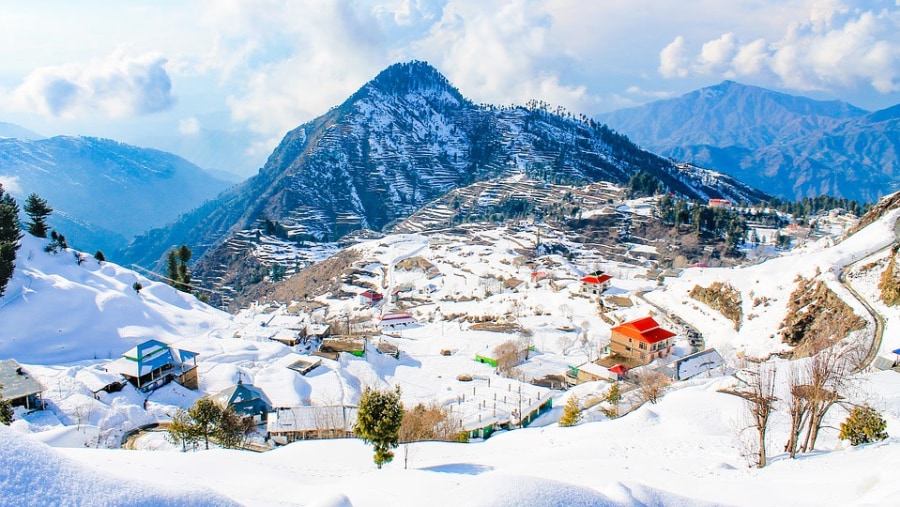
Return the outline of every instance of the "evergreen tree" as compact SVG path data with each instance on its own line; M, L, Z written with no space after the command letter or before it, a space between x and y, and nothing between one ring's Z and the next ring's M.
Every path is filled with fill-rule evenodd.
M188 445L193 446L198 440L198 436L196 433L193 422L189 414L182 409L178 409L175 414L172 421L167 429L169 440L174 444L182 444L182 452L186 452Z
M2 185L0 185L0 297L5 291L6 287L14 272L16 255L22 235L18 223L18 205L11 195L4 192Z
M192 293L191 278L187 264L190 261L192 254L191 250L184 244L180 248L170 250L167 255L167 264L166 273L167 283L173 287L183 292Z
M0 395L0 424L9 425L12 421L14 417L14 412L9 400L4 399L2 395ZM0 388L3 388L2 384L0 384Z
M874 409L867 405L853 409L845 422L840 425L840 438L850 440L852 446L879 441L889 437L886 431L886 422L882 416Z
M618 382L613 382L608 393L607 392L606 401L610 403L613 406L607 411L607 415L611 418L618 417L618 405L622 398L622 396Z
M580 421L582 414L578 397L573 394L569 398L565 404L563 414L559 421L559 426L564 427L568 427L576 425Z
M106 261L105 256L102 251L98 250L94 253L94 258L100 263L104 262Z
M252 430L252 419L242 417L234 411L232 407L228 407L221 411L217 422L215 435L220 445L226 448L236 448L243 444L246 434Z
M399 435L404 412L402 403L400 401L400 390L399 386L393 391L380 391L367 387L363 393L359 403L356 430L356 434L375 447L374 462L380 470L383 464L391 461L394 455L391 450L399 446Z
M27 224L27 231L36 237L42 238L46 238L49 228L47 220L53 210L46 201L33 193L27 197L23 208L30 220Z
M209 438L217 435L217 424L221 417L221 410L219 406L208 397L204 396L196 401L187 413L193 421L194 433L199 439L203 439L206 449L209 449Z

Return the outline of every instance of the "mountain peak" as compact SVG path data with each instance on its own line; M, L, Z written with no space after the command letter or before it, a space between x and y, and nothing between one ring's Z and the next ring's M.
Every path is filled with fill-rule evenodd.
M447 92L460 102L465 101L460 93L440 72L428 63L424 61L413 60L408 62L398 63L391 65L378 74L369 84L386 92L401 95L410 93L433 92Z

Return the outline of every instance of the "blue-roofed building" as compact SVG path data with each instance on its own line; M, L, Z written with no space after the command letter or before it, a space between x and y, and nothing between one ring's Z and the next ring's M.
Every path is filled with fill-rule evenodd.
M199 385L196 360L198 353L174 347L157 340L148 340L125 352L121 358L106 365L105 369L109 372L121 374L131 383L144 392L152 391L173 380L190 389L198 389Z
M249 417L253 417L255 422L259 423L265 422L267 414L273 409L269 400L261 389L251 384L247 384L239 380L237 384L227 388L213 395L211 399L223 409L230 407L240 416Z

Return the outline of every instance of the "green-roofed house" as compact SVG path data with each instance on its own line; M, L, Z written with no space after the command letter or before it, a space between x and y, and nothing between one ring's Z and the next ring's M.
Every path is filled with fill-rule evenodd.
M0 395L14 406L22 406L29 410L39 410L43 409L42 393L45 389L39 382L28 374L16 360L12 359L0 360Z
M264 393L261 389L251 384L246 384L239 380L238 383L215 394L210 398L218 405L224 409L230 406L238 415L246 417L253 417L256 423L260 423L265 422L267 414L272 410L271 403Z
M111 373L118 373L122 375L137 388L145 392L150 392L173 380L187 388L195 390L199 387L196 358L198 353L177 348L157 340L148 340L125 352L121 358L107 364L105 370Z

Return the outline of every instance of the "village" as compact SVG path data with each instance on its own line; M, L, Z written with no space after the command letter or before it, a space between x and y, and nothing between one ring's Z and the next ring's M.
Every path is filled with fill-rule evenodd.
M423 234L396 234L354 244L360 259L342 269L340 291L298 301L262 301L236 314L228 324L231 352L209 352L195 340L147 340L113 359L74 369L74 382L90 392L96 403L108 402L124 392L140 400L146 414L134 418L130 428L101 427L94 446L135 445L134 430L164 428L176 408L187 408L203 394L255 422L257 428L250 439L256 451L302 439L352 437L361 387L401 387L405 406L434 405L446 408L468 439L484 439L499 431L529 426L542 417L559 418L552 406L565 390L575 389L584 406L610 406L607 396L614 383L624 396L604 413L622 415L660 394L667 385L695 378L727 374L736 350L720 353L694 328L644 297L679 272L660 269L652 248L636 243L624 246L631 258L606 262L592 250L535 221L518 221L499 226L464 223L452 231ZM3 395L28 411L42 408L56 394L43 384L12 359L0 364ZM562 246L568 255L538 253L537 244ZM652 207L634 202L627 208L630 213L650 213ZM85 407L69 407L68 412L83 413Z

